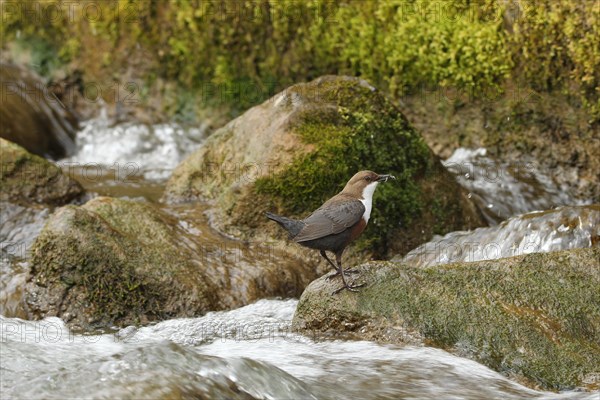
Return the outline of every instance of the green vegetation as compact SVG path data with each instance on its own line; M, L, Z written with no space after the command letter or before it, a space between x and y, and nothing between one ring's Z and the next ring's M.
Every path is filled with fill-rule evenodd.
M222 2L183 0L169 2L125 0L110 2L84 1L71 5L50 1L7 4L0 33L4 46L15 41L32 51L33 61L41 73L50 77L61 62L70 70L82 70L85 81L109 81L126 76L152 86L158 78L175 83L175 87L207 106L224 105L238 113L293 83L309 80L324 74L348 74L362 77L396 97L424 88L453 87L479 97L488 90L501 91L509 81L541 91L561 91L570 95L574 103L582 103L595 121L600 117L599 87L600 83L600 6L596 1L548 0L522 0L518 2L454 0L326 1L267 0ZM181 106L169 107L169 112L179 113Z
M363 338L403 343L417 338L428 343L473 359L509 376L523 378L532 385L548 390L562 390L584 385L585 380L597 374L600 363L600 271L598 263L600 247L549 253L537 253L517 257L471 263L459 263L423 268L385 262L368 263L362 266L361 280L368 284L358 293L345 292L333 298L329 293L336 284L322 278L312 283L303 294L294 317L294 326L307 334L332 331L338 334L349 331Z

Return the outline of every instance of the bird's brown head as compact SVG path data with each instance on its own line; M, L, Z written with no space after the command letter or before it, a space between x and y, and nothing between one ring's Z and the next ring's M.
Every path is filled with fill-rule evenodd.
M385 182L389 179L396 179L393 175L385 174L380 175L372 171L365 170L367 171L361 171L355 174L347 183L342 192L359 199L365 198L366 196L371 197L378 183Z

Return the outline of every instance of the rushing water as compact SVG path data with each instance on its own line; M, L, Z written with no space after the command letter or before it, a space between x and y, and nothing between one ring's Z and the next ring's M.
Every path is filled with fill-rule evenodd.
M13 316L24 317L25 313L21 306L22 289L29 269L26 261L27 253L35 239L41 230L50 213L50 209L42 206L25 207L10 203L2 202L0 208L0 314Z
M425 347L386 346L364 341L318 341L291 332L290 323L297 300L262 300L251 305L232 311L211 313L199 318L170 320L142 328L129 327L112 333L84 336L69 331L59 318L49 318L37 322L0 318L2 346L1 351L2 392L6 397L18 399L47 398L128 398L132 399L149 398L313 399L399 399L403 398L436 399L442 398L519 399L549 398L566 399L593 399L595 394L574 392L558 394L535 391L522 386L475 362L454 356L441 350Z
M156 200L160 195L163 182L168 178L175 167L205 139L206 127L186 128L174 123L151 125L127 122L113 125L103 110L99 116L83 123L83 129L77 134L77 151L74 155L59 162L64 171L71 174L89 190L102 192L102 194L121 196L124 187L130 192L137 191L140 196Z
M549 172L541 169L534 159L523 159L518 162L503 162L488 155L485 148L471 149L459 148L443 163L450 172L454 173L459 183L469 191L472 198L479 206L489 223L494 224L514 216L534 211L541 211L551 209L558 206L586 204L586 202L575 198L564 188L559 188Z
M585 206L561 207L556 209L542 212L534 212L514 217L495 226L480 228L470 231L451 232L443 237L439 236L411 251L402 258L395 258L415 265L425 266L463 261L473 261L508 257L537 252L547 252L589 247L600 243L600 205L595 205Z
M426 398L529 399L596 399L598 394L574 392L556 394L531 390L477 363L434 348L381 345L372 342L329 340L301 335L291 331L291 320L298 300L263 300L236 310L211 313L198 318L168 320L146 327L129 327L108 333L92 335L71 332L58 317L29 322L18 318L26 315L18 306L28 269L27 251L52 210L46 207L28 208L3 204L0 237L3 243L0 267L0 339L0 385L2 398L26 399L43 398L124 398L339 399L356 398L375 399ZM149 126L130 123L113 125L102 115L84 124L78 136L77 153L59 164L91 191L119 197L137 198L141 201L156 201L172 169L204 139L204 129L186 129L174 124ZM453 244L462 250L467 243L478 242L481 250L471 252L472 259L451 251L429 258L419 255L424 265L461 259L468 260L505 256L530 251L550 251L565 248L590 246L599 236L598 206L564 208L516 217L497 226L468 232L454 232L442 238L436 238L428 245L449 249ZM539 171L516 173L514 167L504 165L502 178L492 179L482 173L489 161L483 150L461 150L445 163L485 209L487 218L493 223L525 212L578 202L559 190L547 175ZM204 226L198 229L183 224L185 231L216 245L217 236ZM497 252L490 256L490 243L500 243ZM173 210L183 222L187 221L183 210ZM462 170L468 163L474 164L470 173Z

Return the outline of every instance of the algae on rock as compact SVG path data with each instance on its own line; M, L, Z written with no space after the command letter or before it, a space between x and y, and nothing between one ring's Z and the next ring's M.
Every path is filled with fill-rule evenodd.
M32 250L31 269L32 282L28 282L26 300L29 311L35 317L54 315L60 316L68 323L82 327L95 326L106 326L116 322L129 324L177 316L192 315L214 309L216 305L215 297L211 295L211 285L191 256L190 252L177 246L170 228L162 220L165 216L159 214L148 205L120 200L104 198L95 198L82 207L67 206L58 210L50 219L35 242Z
M325 76L308 83L294 85L262 104L251 109L213 134L203 146L178 166L167 185L165 198L173 203L198 199L208 200L215 206L214 221L218 229L245 239L250 238L284 237L263 215L267 210L301 219L339 191L355 172L366 169L393 174L399 179L380 188L375 195L375 204L370 225L358 247L372 249L379 257L389 252L404 253L430 239L432 235L481 226L483 222L480 214L474 205L398 109L382 94L363 80L347 77Z
M0 201L8 201L19 204L28 205L41 203L51 205L62 205L74 199L83 194L83 190L79 183L63 174L60 168L41 157L29 153L23 148L16 144L0 138Z
M516 257L470 263L457 263L424 268L388 262L373 262L362 265L360 280L368 284L357 293L343 292L336 296L330 296L338 281L330 282L323 278L311 283L302 295L294 317L293 327L306 334L328 333L333 336L349 332L361 338L399 343L413 343L416 338L430 345L434 345L475 360L502 373L543 389L560 390L584 385L600 372L600 247L549 253L536 253ZM599 381L589 387L598 389Z

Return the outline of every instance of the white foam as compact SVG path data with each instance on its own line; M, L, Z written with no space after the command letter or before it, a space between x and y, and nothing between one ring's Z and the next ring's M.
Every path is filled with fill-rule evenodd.
M141 175L148 180L164 180L168 178L172 170L190 153L198 147L205 138L206 126L187 128L175 123L149 125L129 122L112 125L104 112L99 117L83 122L81 131L77 135L77 152L71 157L62 160L58 163L64 168L82 167L89 166L109 168L126 174L133 173Z

